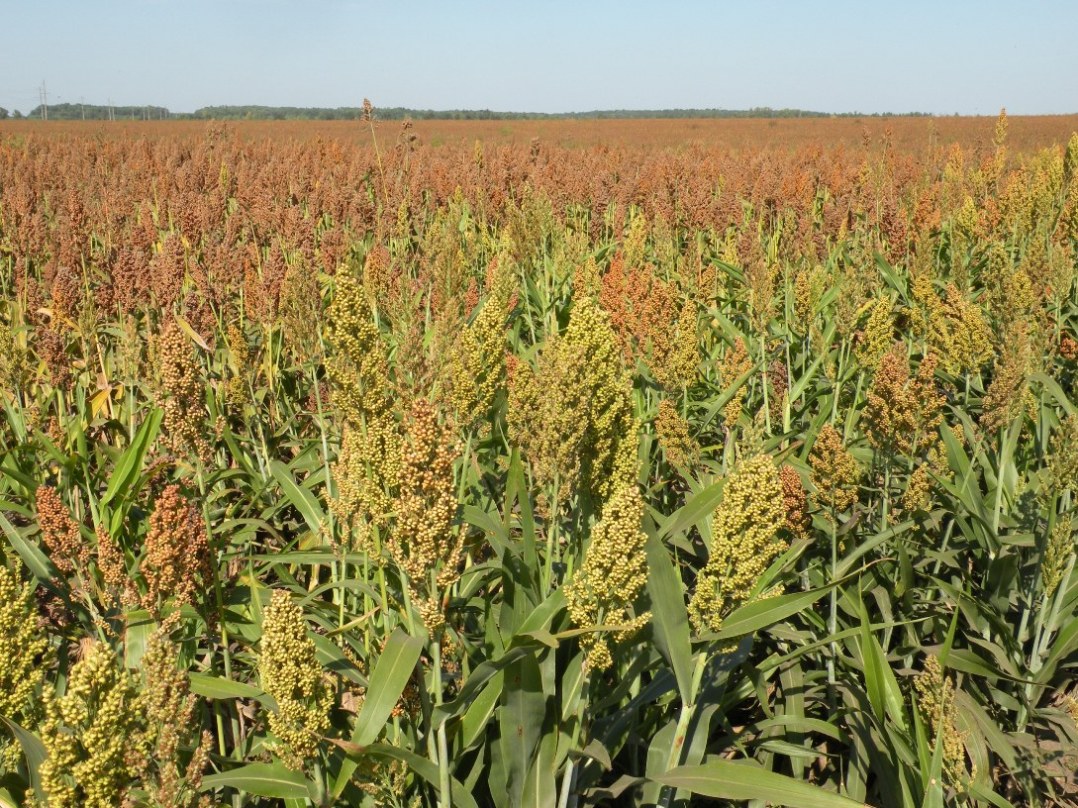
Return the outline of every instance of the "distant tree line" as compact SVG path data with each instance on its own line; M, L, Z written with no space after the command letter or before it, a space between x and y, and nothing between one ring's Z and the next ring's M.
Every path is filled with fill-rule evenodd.
M713 108L701 109L671 109L637 110L632 109L600 110L562 113L512 112L483 109L461 109L439 110L396 107L379 107L374 110L376 118L383 120L491 120L666 118L771 118L836 117L834 113L795 109L773 109L769 107L759 107L746 110L733 110ZM249 106L214 106L201 108L192 113L172 116L219 120L251 119L352 120L362 117L362 107L340 107L334 108ZM867 117L859 113L839 113L838 117ZM890 115L876 113L873 117L886 117ZM927 115L927 113L907 113L913 115Z
M475 110L458 109L450 110L413 109L401 107L388 107L375 109L375 117L382 120L498 120L668 118L683 119L758 118L891 117L897 113L832 113L797 109L760 107L744 110L709 108L704 109L602 110L562 113L508 112L485 109ZM48 120L147 120L176 119L221 120L355 120L362 117L362 107L283 107L256 105L231 105L203 107L189 113L174 113L161 106L118 106L65 103L47 106ZM43 118L43 110L40 105L27 113L29 118ZM913 112L900 114L910 116L926 116L930 113ZM8 111L0 107L0 120L9 117ZM17 109L11 117L22 118Z
M62 103L60 104L49 104L47 108L47 119L55 120L157 120L181 117L172 113L165 107L151 105L137 106L115 106L72 103ZM28 113L26 117L42 119L43 115L43 107L39 105Z

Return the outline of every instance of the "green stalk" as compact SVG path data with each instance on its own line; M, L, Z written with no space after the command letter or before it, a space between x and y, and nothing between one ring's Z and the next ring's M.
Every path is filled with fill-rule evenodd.
M790 342L788 338L785 342L786 369L787 381L787 393L784 397L783 406L783 435L789 435L791 428L791 410L792 404L789 392L792 387L792 372L790 350ZM787 441L783 443L784 447L787 445Z
M679 714L674 736L667 757L667 771L681 765L688 738L688 729L698 706L697 700L702 679L709 657L705 651L697 655L691 686L690 700L682 703ZM660 808L669 808L676 793L676 788L669 786L664 786L662 790L658 804Z
M324 469L326 476L326 483L327 499L332 499L335 495L330 467L328 443L323 406L318 382L317 375L313 372L311 376L316 403L316 409ZM345 596L343 587L337 586L334 590L338 608L338 629L345 624ZM339 574L335 563L332 568L333 582L339 584L347 579L347 562L343 553L339 560L340 567ZM332 540L336 533L336 526L332 508L327 508L327 518L329 523L326 527ZM340 542L333 542L341 547L345 545Z
M557 544L557 532L559 492L559 475L555 473L553 484L553 497L550 503L550 520L547 528L546 555L544 571L544 594L549 593L553 584L554 576L554 561Z
M367 117L367 122L369 126L381 182L386 215L389 215L389 201L387 188L381 155L373 125L373 117Z
M891 459L889 458L885 463L883 488L881 500L881 529L886 531L888 524L890 505L891 471Z
M830 524L831 562L830 579L833 584L837 578L838 555L837 544L837 516L832 507ZM829 635L833 638L837 628L837 593L836 588L832 587L829 594L829 605L828 628ZM828 684L833 687L829 692L829 699L833 699L834 695L833 690L836 681L835 676L835 660L837 656L837 643L832 639L830 643L830 654L827 661L827 668Z
M1000 521L1001 517L1006 457L1005 459L1006 439L1006 429L1001 427L999 433L999 459L992 517L992 528L993 536L998 538Z
M845 338L840 346L838 366L836 372L835 380L833 384L831 421L833 424L837 420L845 367L846 342Z
M436 758L439 774L439 808L451 808L452 803L451 794L447 738L445 724L447 719L443 718L435 728L437 751ZM431 643L431 649L434 683L434 706L440 706L443 701L442 669L440 647L440 642L437 637L433 637Z
M762 333L760 339L761 363L761 380L763 395L763 407L765 423L767 434L771 434L771 420L768 390L768 368L766 362L767 357L766 344L766 336Z
M232 679L232 669L229 638L219 571L221 558L217 558L212 566L214 595L219 618L218 627L219 631L223 666L226 679ZM197 461L196 470L196 477L200 495L200 502L208 536L211 548L213 532L208 508L206 485L201 461ZM239 737L239 729L236 717L230 713L229 720L231 729L234 737ZM220 713L217 717L222 756L226 756L224 746Z
M571 713L578 718L573 727L569 748L573 750L579 748L584 722L583 705L591 700L584 698L591 688L591 678L585 662L585 668L582 675L583 679ZM566 762L566 769L563 775L557 808L576 808L578 800L575 790L575 785L579 775L579 771L573 759L569 757ZM601 615L598 622L602 622Z

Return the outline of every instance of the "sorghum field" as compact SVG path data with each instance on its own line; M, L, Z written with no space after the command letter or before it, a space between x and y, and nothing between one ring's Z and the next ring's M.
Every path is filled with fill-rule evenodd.
M519 122L474 138L360 121L323 130L195 124L6 126L0 139L0 806L384 806L785 805L798 807L1078 806L1078 572L1075 567L1078 472L1078 139L1071 119L1012 120L922 121L731 123L667 122L655 142L642 122L536 138Z

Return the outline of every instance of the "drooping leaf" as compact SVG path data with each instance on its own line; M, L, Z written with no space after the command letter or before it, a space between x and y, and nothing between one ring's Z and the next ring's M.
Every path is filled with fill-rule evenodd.
M742 800L760 800L778 806L790 806L794 808L867 808L865 804L784 775L767 770L757 765L714 758L701 765L678 767L654 778L659 783L717 799Z
M0 720L10 731L21 748L26 761L31 787L39 800L44 800L44 795L40 779L39 770L47 755L45 748L39 737L12 720L0 716Z
M278 761L271 763L252 763L227 771L205 776L202 781L202 790L207 791L219 788L231 788L256 796L284 799L303 799L309 796L310 790L308 782L301 772L294 771Z

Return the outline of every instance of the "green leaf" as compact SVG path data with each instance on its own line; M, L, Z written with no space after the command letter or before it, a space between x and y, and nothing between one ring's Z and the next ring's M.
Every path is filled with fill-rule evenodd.
M717 799L738 800L761 800L772 804L797 808L867 808L862 803L781 774L769 771L757 765L720 759L713 759L701 765L678 767L654 778L659 783Z
M1074 415L1078 410L1070 400L1067 395L1057 381L1047 374L1039 371L1031 376L1031 380L1040 384L1056 401L1064 410L1069 415Z
M875 262L880 273L891 287L895 289L901 295L903 300L908 299L908 294L906 280L906 276L891 266L881 254L875 253Z
M579 652L565 665L559 667L561 683L559 688L562 703L561 712L561 718L562 722L568 722L575 717L580 701L581 692L585 684L586 674L584 663L584 652Z
M106 505L118 496L127 492L137 478L142 466L146 451L157 435L163 418L163 410L156 407L142 423L131 443L123 453L111 474L106 492L101 501L101 505Z
M507 775L508 805L523 805L528 778L542 735L546 704L540 668L534 656L528 655L505 669L503 684L503 705L500 710L500 722L501 734L499 745Z
M378 743L363 750L364 755L398 760L406 764L407 768L437 788L439 784L439 773L437 765L428 759L401 748ZM453 804L462 808L478 808L477 804L469 791L454 778L450 778L450 785ZM345 750L350 757L355 753L351 751Z
M759 371L760 367L759 363L755 363L746 371L725 388L710 405L701 423L701 427L706 427L726 406L734 397L746 381Z
M345 656L341 649L327 636L311 633L310 637L315 644L316 658L323 668L361 686L367 686L367 681L363 674L353 662Z
M57 571L47 556L34 544L27 541L2 513L0 513L0 527L7 537L10 544L36 578L48 587L48 582L59 576Z
M389 638L375 665L361 710L356 721L353 742L362 746L369 745L377 739L410 679L421 654L423 644L421 640L410 636L399 627Z
M190 324L185 318L180 315L174 315L174 320L181 330L195 343L206 352L212 352L207 343Z
M819 352L816 358L812 363L794 384L788 395L791 402L799 400L817 374L823 362L829 355L829 351L824 350ZM822 345L830 345L836 329L836 324L833 320L822 340Z
M898 682L882 648L870 630L870 624L867 611L861 604L861 638L867 694L878 719L883 722L885 715L890 717L900 728L906 729L904 701Z
M664 520L658 527L656 534L657 538L664 538L670 535L680 533L690 528L710 515L720 503L725 482L724 478L702 489L691 496L684 505Z
M589 758L599 763L602 767L604 771L609 771L614 767L609 752L603 744L596 739L588 743L583 749L578 752L570 752L571 756Z
M508 542L508 530L496 513L492 513L473 505L464 506L462 515L465 522L479 529L490 537L494 537L502 543Z
M304 519L312 533L316 536L320 536L327 521L327 517L318 500L312 492L296 482L289 468L277 460L272 460L269 465L271 474L278 483L290 504L297 510Z
M252 685L204 673L191 673L189 676L191 692L209 699L218 700L245 699L258 701L268 708L276 710L277 706L273 697L256 687Z
M136 669L141 668L141 661L150 639L159 626L150 613L144 609L133 609L124 615L126 627L124 631L124 663L127 668Z
M27 765L31 786L39 800L44 800L44 793L40 783L39 769L48 754L38 736L11 720L0 716L0 720L7 726L22 749Z
M649 536L646 545L648 572L647 588L651 599L652 622L655 640L660 652L670 665L675 675L680 695L684 703L695 703L692 691L692 652L688 619L681 582L676 569L661 541L655 536Z
M536 528L521 458L518 449L513 448L507 476L504 519L507 530L514 501L518 505L520 526L522 536L524 561L528 569L537 570L539 565L536 547Z
M472 701L476 699L487 683L501 671L527 656L533 655L544 646L539 640L531 640L526 644L515 645L495 660L488 660L477 665L462 687L456 699L435 708L433 717L434 723L451 718L463 712Z
M776 727L788 732L814 733L821 734L836 740L841 740L845 737L838 727L826 721L797 715L778 715L773 718L757 722L753 725L757 732Z
M393 710L411 677L422 651L423 644L421 640L410 636L402 628L397 628L387 641L384 648L375 665L360 712L356 719L352 737L352 745L361 750L373 743L384 729ZM356 761L351 757L343 763L333 786L333 794L336 798L343 792L356 768Z
M792 615L810 607L841 581L837 581L826 586L800 593L794 593L753 601L738 608L723 620L720 631L706 638L731 639L755 632L781 621Z
M469 749L481 739L492 716L501 694L503 680L500 674L496 674L492 680L485 686L473 700L461 719L462 742L464 749Z
M930 764L925 781L925 790L921 801L922 808L944 808L943 779L942 773L943 761L943 741L942 734L937 734Z
M202 790L206 791L218 788L232 788L256 796L284 799L302 799L308 797L309 793L308 783L302 773L291 770L278 761L273 763L253 763L228 771L206 776L202 779Z
M566 602L563 590L559 589L554 591L551 595L534 609L531 614L521 625L516 636L513 640L514 645L529 636L538 632L547 630L554 617L566 607Z
M538 747L534 763L528 772L521 804L522 808L546 808L555 804L556 800L557 770L559 763L557 752L559 736L553 732L548 732L543 735ZM598 742L592 742L585 751L586 754L589 749L597 754L595 748Z
M1002 796L975 783L971 783L968 787L969 794L974 798L994 805L998 808L1016 808L1013 804Z

